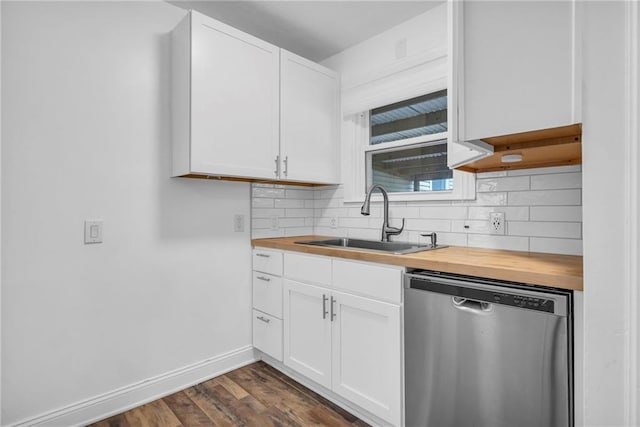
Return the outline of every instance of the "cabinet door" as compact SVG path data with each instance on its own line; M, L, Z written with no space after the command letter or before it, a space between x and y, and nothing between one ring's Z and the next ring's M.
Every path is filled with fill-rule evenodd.
M329 309L330 299L330 290L284 279L283 284L284 297L283 304L284 339L284 364L303 375L328 388L331 388L331 325Z
M279 141L279 48L193 11L191 60L192 66L191 93L191 171L195 173L275 179L276 161Z
M579 86L574 62L577 54L574 44L575 25L574 20L574 4L570 1L553 1L547 2L525 1L510 2L500 1L483 1L479 2L457 2L461 9L458 17L459 31L453 36L461 38L458 51L452 54L462 56L460 65L463 71L458 80L462 90L459 94L460 110L459 125L460 139L465 141L567 125L579 122L578 100Z
M333 322L332 341L332 385L335 392L394 425L401 425L401 341L400 310L399 306L334 291L336 317Z
M286 51L281 50L281 154L283 163L281 179L288 180L324 183L337 183L339 138L339 79L336 73L326 68Z

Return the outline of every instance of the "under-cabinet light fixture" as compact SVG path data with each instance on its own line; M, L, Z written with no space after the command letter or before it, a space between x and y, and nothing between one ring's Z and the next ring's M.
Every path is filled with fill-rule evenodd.
M523 156L520 154L507 154L502 156L501 161L504 163L512 163L519 162L523 160Z

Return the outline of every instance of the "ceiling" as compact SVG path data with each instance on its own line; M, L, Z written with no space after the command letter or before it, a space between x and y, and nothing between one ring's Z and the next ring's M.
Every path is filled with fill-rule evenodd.
M247 1L243 0L227 1L186 1L174 0L168 2L184 9L193 9L278 46L314 61L320 61L443 3L443 0L393 1Z

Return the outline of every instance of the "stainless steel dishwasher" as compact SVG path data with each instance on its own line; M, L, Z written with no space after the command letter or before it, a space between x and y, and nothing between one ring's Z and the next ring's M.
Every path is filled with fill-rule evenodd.
M572 293L568 291L416 269L405 275L404 319L405 339L405 423L407 427L427 426L432 427L538 427L573 426Z

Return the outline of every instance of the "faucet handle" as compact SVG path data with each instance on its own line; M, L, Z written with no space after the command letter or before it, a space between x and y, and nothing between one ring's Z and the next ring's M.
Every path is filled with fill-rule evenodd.
M389 226L386 227L387 234L390 235L396 235L400 234L403 230L405 225L405 218L402 218L402 225L400 228Z
M437 236L436 232L432 232L430 233L421 233L420 236L426 237L430 237L431 239L431 247L435 248L437 245Z

